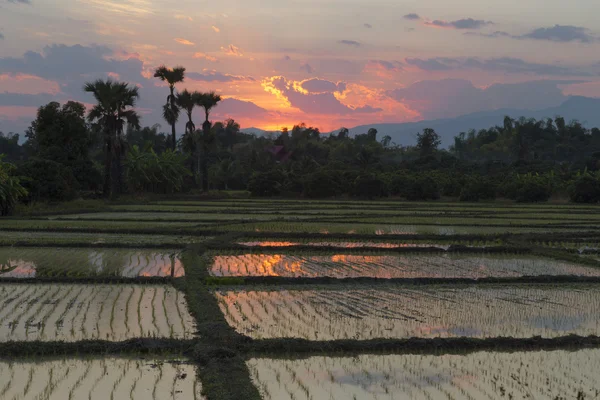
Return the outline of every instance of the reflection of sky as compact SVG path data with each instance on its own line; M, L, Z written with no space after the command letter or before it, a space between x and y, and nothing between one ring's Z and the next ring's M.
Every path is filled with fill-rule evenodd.
M0 270L0 277L9 278L31 278L36 276L38 267L46 269L45 273L60 274L66 272L71 275L73 274L112 275L131 277L143 276L147 277L158 276L162 277L169 276L180 277L185 275L183 264L176 253L144 251L131 251L116 249L95 250L71 249L26 249L10 250L5 251L24 252L23 258L6 260L5 271Z
M596 66L599 44L592 40L572 40L567 36L527 39L536 30L560 25L581 30L584 39L593 37L600 6L596 0L574 0L566 8L564 0L457 0L450 3L442 0L391 2L387 0L314 0L296 1L230 0L200 4L196 1L138 0L31 0L31 4L4 1L0 15L0 94L0 129L32 115L39 103L54 97L92 102L80 92L81 80L109 76L138 83L144 97L140 104L146 125L161 121L159 108L166 91L150 78L152 68L162 63L185 65L190 73L185 87L195 90L217 90L228 98L240 100L216 108L215 118L234 116L245 127L256 125L271 130L303 121L326 130L377 122L398 122L443 116L448 112L465 114L491 108L503 108L520 101L519 108L538 109L556 105L564 100L561 90L570 94L600 95L600 83ZM73 48L69 54L42 61L35 59L40 68L15 77L14 59L3 63L5 57L21 57L28 51L38 52L54 44L90 46L95 43L113 50L97 59L89 58L84 48ZM553 82L550 90L529 90L525 101L514 86L484 93L492 84L508 84L541 80L565 81L558 90ZM469 29L457 28L457 21L470 19L480 22ZM65 67L81 66L83 70L60 76ZM452 83L436 84L443 79L462 79L470 85ZM403 19L404 14L417 13L421 20ZM495 32L506 32L501 37L490 38ZM101 65L107 57L116 62ZM428 82L416 89L416 82Z
M36 276L36 271L34 263L22 260L8 260L5 269L10 269L9 273L0 271L0 277L11 278L30 278Z
M478 352L461 355L365 355L353 358L332 356L328 357L313 357L301 360L259 359L250 360L248 364L257 384L270 393L272 398L288 398L288 392L300 397L373 400L380 399L440 399L453 398L457 399L504 398L525 399L576 398L579 391L586 398L594 398L597 378L595 374L600 359L598 350L589 349L578 351Z
M460 379L455 376L449 371L446 372L433 369L424 369L419 372L418 376L413 373L408 372L399 366L390 365L390 369L384 372L375 370L368 369L357 360L357 363L352 365L346 365L345 368L331 368L327 372L318 370L306 373L303 369L299 375L300 380L306 383L320 384L323 381L332 381L336 384L359 388L366 393L377 395L382 395L389 394L385 388L391 386L398 387L404 385L412 385L423 388L430 387L438 387L450 384L453 380Z
M550 316L538 316L531 318L529 322L534 327L540 329L547 329L555 331L571 332L582 326L586 321L587 317L583 315L552 315Z

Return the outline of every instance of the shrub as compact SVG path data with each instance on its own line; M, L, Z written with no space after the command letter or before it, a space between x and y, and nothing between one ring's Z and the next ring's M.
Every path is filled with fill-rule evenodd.
M600 202L600 179L595 175L586 173L586 174L580 176L573 181L570 190L570 197L573 202L580 203L596 203Z
M27 199L30 201L38 201L42 200L57 201L72 200L76 195L75 189L77 183L70 168L54 161L38 159L33 159L23 164L19 169L19 175L24 176L23 186L29 193Z
M334 174L321 170L305 176L303 180L303 192L306 197L313 198L323 198L336 196L342 192L339 181L335 178Z
M71 166L74 177L78 184L78 189L82 191L95 192L101 190L101 183L103 180L102 173L98 167L90 160L82 159L74 162Z
M529 174L525 175L519 175L513 176L508 179L500 186L499 191L504 197L515 200L518 202L545 202L550 198L553 192L553 185L551 177L548 175L538 175Z
M460 201L471 201L475 202L481 200L485 200L494 199L496 196L496 189L494 184L490 180L483 178L475 177L470 179L463 187L460 193Z
M255 172L251 177L248 184L248 189L253 196L264 197L276 196L281 194L282 184L284 177L280 171L276 170L264 172Z
M368 175L364 175L357 177L354 183L354 193L356 196L368 198L381 197L387 196L387 188L385 182L384 182L376 176Z
M440 191L437 183L432 177L419 175L408 180L404 196L409 200L413 201L422 200L436 200L440 198Z
M405 174L401 173L393 174L389 179L388 188L390 194L395 196L397 195L401 195L405 196L407 187L410 181L409 177Z
M27 195L26 189L21 185L20 178L12 175L15 170L15 165L8 163L2 161L4 156L0 154L0 215L4 216L9 215L12 213L19 199Z
M463 186L459 180L450 176L448 179L446 179L442 186L442 194L445 196L454 197L458 197L462 195Z

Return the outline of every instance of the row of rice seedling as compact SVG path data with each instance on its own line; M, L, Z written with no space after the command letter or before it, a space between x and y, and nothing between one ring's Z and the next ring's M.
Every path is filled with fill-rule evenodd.
M261 276L298 277L322 277L345 278L369 277L386 279L395 278L465 278L478 279L492 277L507 278L529 276L600 276L600 269L557 260L510 254L500 255L421 254L399 255L379 255L374 254L337 254L324 256L320 255L268 254L216 255L210 273L214 276Z
M313 241L309 238L305 239L292 239L283 241L279 240L258 240L242 242L238 242L239 245L253 248L270 247L280 247L284 248L288 247L307 246L318 248L322 247L353 248L359 249L364 248L398 249L403 248L426 248L433 247L443 249L447 249L451 246L449 244L431 243L421 243L415 242L413 243L384 241L386 242L366 241Z
M597 211L597 207L590 205L558 204L517 204L510 202L502 203L498 202L486 203L428 202L411 202L392 200L379 201L333 200L320 200L248 199L237 199L233 200L207 201L160 201L145 206L162 206L208 208L236 208L259 209L263 208L276 209L304 208L313 209L351 209L355 208L368 209L399 209L443 211L465 210L470 211L503 211L542 212L563 211L567 213L572 212ZM130 206L117 206L121 207L132 207Z
M448 225L468 225L505 226L509 225L520 226L538 226L536 225L551 227L554 225L561 226L566 226L570 225L583 226L587 225L594 226L594 222L589 220L572 220L568 219L554 220L549 220L540 218L536 219L524 219L514 215L509 218L496 218L492 216L470 217L458 215L453 217L439 216L432 216L428 217L418 216L405 216L397 217L393 216L370 218L372 217L353 219L353 222L380 223L388 224L417 225L429 224ZM599 220L596 220L596 225Z
M600 239L593 239L586 238L579 240L549 240L545 241L535 240L531 241L532 245L554 248L576 250L580 252L584 252L588 250L600 249Z
M242 214L253 215L269 214L294 216L299 215L357 216L401 215L421 215L425 216L432 215L477 214L477 212L471 213L463 211L445 211L415 210L402 208L396 209L391 209L386 207L368 208L359 207L337 208L307 208L304 206L298 206L282 208L266 208L262 205L259 207L207 207L188 205L167 206L163 205L146 205L132 206L120 206L112 208L112 212L147 212L183 214L230 214L237 215Z
M179 256L179 250L137 250L104 248L100 249L72 248L28 247L0 247L0 278L37 278L62 276L71 277L100 277L115 276L132 278L139 277L180 277L184 275L184 269Z
M258 232L305 233L319 233L326 234L331 233L352 234L387 235L401 235L432 234L437 235L484 234L525 233L570 232L585 231L593 230L586 226L566 228L540 227L501 227L487 226L483 219L480 226L426 225L404 225L365 223L308 222L304 221L297 222L283 221L257 222L242 224L234 224L222 226L213 226L212 229L225 232Z
M64 341L69 342L93 339L115 341L141 337L189 338L193 336L194 324L182 294L171 286L141 285L77 285L55 284L1 284L0 289L0 342L13 341Z
M367 400L390 399L433 399L464 400L487 399L493 400L512 399L596 399L600 393L596 373L600 367L600 349L578 350L580 351L518 352L508 353L482 352L464 355L362 355L354 357L331 357L321 356L302 359L281 359L255 358L247 362L254 382L265 400L310 399L354 399Z
M361 200L345 200L335 199L329 200L265 199L254 198L252 199L234 199L201 201L203 200L171 200L154 202L153 204L168 205L228 206L249 207L259 207L270 206L274 207L298 205L309 206L313 208L326 207L333 207L342 208L354 206L361 206L370 207L383 206L392 208L396 207L417 208L453 208L462 209L466 208L489 209L504 209L506 208L515 209L589 209L595 207L590 205L576 205L568 203L560 204L531 204L507 202L490 202L472 203L440 201L433 202L429 201L425 202L421 201L410 202L392 199L360 201Z
M146 234L142 235L130 234L106 233L62 232L58 234L54 232L32 231L0 231L0 245L14 245L18 243L25 243L28 245L39 245L39 246L56 244L64 245L73 244L94 246L103 245L109 246L113 245L117 246L136 245L147 247L157 246L158 247L165 247L180 248L192 243L196 243L211 239L212 237L174 235Z
M193 222L179 221L175 222L155 221L120 221L118 219L110 221L52 220L48 220L40 219L34 220L16 219L0 220L0 229L13 229L17 230L38 229L71 229L75 230L98 229L122 230L133 229L145 229L149 230L156 229L167 229L188 228L200 226L198 222Z
M20 361L0 361L0 399L11 399L76 400L80 399L99 400L113 399L150 400L175 399L186 400L203 398L201 394L202 388L193 365L177 359L142 359L109 357L109 358L36 359Z
M595 286L581 285L562 287L548 285L524 286L427 286L422 288L404 287L395 285L385 286L360 285L355 287L339 285L335 288L302 288L287 290L265 289L245 289L217 290L215 294L228 323L240 333L259 339L268 338L303 338L309 340L400 338L421 337L425 338L466 337L486 338L495 337L529 338L535 336L550 338L573 334L585 336L600 334L600 323L597 312L600 307L600 293Z
M294 216L278 214L232 214L226 213L222 214L216 213L194 213L187 212L181 213L167 212L107 212L95 213L75 214L55 216L49 216L48 219L63 220L84 220L88 221L92 220L96 221L107 220L130 220L145 221L168 222L186 221L191 222L198 221L198 223L204 222L223 221L257 220L292 219L312 218L312 216L299 214Z

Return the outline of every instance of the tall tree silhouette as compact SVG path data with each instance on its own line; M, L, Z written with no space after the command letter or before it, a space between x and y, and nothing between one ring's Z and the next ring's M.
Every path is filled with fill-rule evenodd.
M421 154L421 158L433 154L437 150L441 143L441 139L439 135L434 130L429 128L425 128L422 133L417 133L417 147Z
M193 159L197 161L197 173L199 173L200 165L199 167L200 162L197 147L196 127L193 121L193 109L199 104L202 94L196 91L190 92L186 89L176 96L176 100L177 106L184 110L187 114L188 120L186 123L186 131L183 138L183 147L188 151L189 151Z
M105 158L104 173L104 196L109 198L112 194L112 169L116 159L117 171L120 175L120 163L124 126L129 125L139 129L139 116L134 109L136 102L139 97L139 92L137 87L126 83L118 82L109 79L105 81L99 80L85 84L84 91L92 93L97 103L88 113L88 120L99 125L103 133Z
M201 159L202 191L207 192L209 187L208 182L208 146L211 142L211 129L212 125L209 120L210 112L221 100L221 96L216 94L215 92L201 93L198 99L198 105L205 109L205 121L203 124L203 133L200 142L202 155Z
M167 98L167 102L163 108L163 118L171 125L172 133L172 149L176 150L176 122L178 121L180 110L177 104L175 93L175 85L184 81L185 75L185 68L180 66L175 67L171 69L164 66L160 66L155 71L154 77L158 78L169 85L170 93Z

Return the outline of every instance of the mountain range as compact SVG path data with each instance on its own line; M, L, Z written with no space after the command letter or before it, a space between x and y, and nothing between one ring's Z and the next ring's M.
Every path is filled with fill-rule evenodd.
M600 127L600 99L577 96L572 96L559 106L540 110L509 109L507 108L473 113L452 118L429 120L405 123L377 123L349 128L351 136L365 133L371 128L377 129L379 138L389 135L394 143L405 146L416 144L416 134L426 128L432 128L439 134L442 140L442 147L448 148L453 143L454 137L461 132L466 132L472 129L478 130L485 129L498 125L502 127L504 117L508 116L516 119L521 117L541 119L561 116L567 121L577 120L587 128ZM258 135L273 133L256 128L249 128L242 131Z

